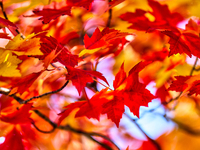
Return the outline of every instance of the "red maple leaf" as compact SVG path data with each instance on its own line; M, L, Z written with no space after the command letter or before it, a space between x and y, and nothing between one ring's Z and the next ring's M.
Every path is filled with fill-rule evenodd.
M124 70L124 62L121 66L120 70L118 72L115 77L115 80L113 82L113 87L116 89L123 83L126 78L126 72Z
M0 38L8 39L11 40L11 36L10 38L9 34L5 33L0 33Z
M162 5L158 2L154 0L148 0L148 3L151 8L152 8L152 12L149 11L149 13L151 13L155 18L155 22L159 23L158 24L159 26L159 24L164 26L168 25L173 27L177 27L175 26L180 22L184 20L184 19L182 15L176 12L170 12L170 11L167 5Z
M123 67L123 63L120 69L115 78L114 84L116 89L113 91L108 91L107 92L108 88L104 89L100 92L94 95L90 100L86 101L76 102L71 104L66 107L67 109L62 113L61 114L61 118L59 119L59 123L67 116L68 116L70 112L76 108L79 108L79 110L76 114L76 117L85 116L89 118L93 118L98 119L100 114L107 114L108 118L112 120L116 125L118 128L120 120L124 111L124 105L127 105L130 109L135 115L139 116L139 110L140 106L148 106L148 104L151 100L155 98L145 87L145 85L139 82L138 75L141 70L147 65L151 62L140 62L134 67L129 71L129 74L127 78L126 77Z
M150 21L145 15L147 12L143 10L139 9L135 9L137 10L133 13L132 12L128 12L124 14L123 13L120 17L121 19L129 22L130 24L131 22L131 26L129 26L129 28L143 31L147 31L150 27L152 23Z
M18 33L17 34L16 29L18 29L16 25L10 21L6 19L0 17L0 28L5 28L6 26L15 37Z
M100 32L99 28L96 28L96 29L91 38L89 38L89 37L87 34L84 36L84 40L85 48L90 49L92 49L104 46L109 46L110 42L112 42L118 39L123 38L128 35L129 35L131 34L127 33L122 32L122 33L118 30L113 29L105 28L101 31Z
M104 101L101 97L107 90L108 89L104 89L94 95L89 101L83 101L72 103L65 107L67 109L63 111L63 112L59 114L60 116L58 123L58 125L75 109L78 108L80 109L78 110L75 117L78 117L85 116L89 118L94 118L98 120L99 120L99 117L102 110L102 103L103 105L105 98Z
M156 93L156 97L160 98L160 99L162 103L165 102L166 102L166 98L170 96L169 92L168 91L165 86L166 85L163 85L157 89Z
M169 56L173 55L174 54L181 53L179 54L185 53L190 57L191 57L191 53L190 49L186 43L185 40L180 31L176 30L177 31L169 31L165 30L167 31L162 31L160 32L170 37L170 39L168 43L170 44L170 49Z
M0 28L8 27L11 26L17 29L17 26L13 23L6 19L0 17Z
M87 34L84 36L84 40L85 48L88 49L102 48L102 49L96 52L95 51L95 55L99 57L108 55L112 53L113 53L116 55L118 55L121 51L126 43L129 42L124 38L128 35L134 35L132 34L122 32L118 31L120 30L110 29L106 27L101 32L98 27L96 29L91 37L90 38Z
M143 56L142 54L142 58L147 61L162 61L168 56L169 52L166 48L164 48L160 51L151 51L149 52L145 55Z
M185 26L186 30L189 31L194 31L198 34L197 35L200 33L200 29L199 22L197 23L193 20L191 18Z
M183 35L186 42L190 50L193 55L198 57L199 59L200 57L200 50L199 52L200 46L200 37L195 34L191 33L185 33L181 34Z
M85 48L90 49L101 47L107 43L102 39L101 39L103 36L100 30L98 29L100 28L96 28L96 29L93 34L91 38L86 34L84 37L84 40Z
M98 78L102 80L108 84L107 80L106 79L100 72L94 71L83 70L75 68L68 66L67 65L68 74L66 75L66 79L69 80L71 80L73 85L75 86L78 91L79 95L80 95L82 90L86 85L86 83L90 83L93 82L93 78L91 77L95 77Z
M138 150L157 150L158 149L152 141L148 140L147 141L143 141L142 145L141 146Z
M139 117L139 110L140 106L148 106L148 103L152 101L151 100L155 98L155 96L150 93L150 91L145 88L147 86L140 82L139 81L139 72L151 62L140 62L132 68L129 72L129 74L125 82L125 87L123 91L122 89L122 94L124 98L125 102L124 102L126 106L128 106L131 112L135 115Z
M33 10L34 15L30 15L33 16L42 16L38 19L41 20L45 24L49 23L51 20L54 20L59 17L65 15L71 15L71 11L72 7L76 6L77 7L83 7L89 10L91 7L93 0L67 0L66 3L67 5L60 8L56 8L54 7L57 6L59 7L60 4L62 5L62 3L57 3L53 3L49 5L42 9L43 10L37 9ZM53 8L50 7L54 6L53 7Z
M70 6L66 6L59 9L45 8L44 8L41 10L37 9L33 10L33 13L36 14L32 16L43 16L39 18L40 21L41 19L43 23L46 24L50 22L50 21L55 19L62 15L70 15L71 13L71 8Z
M153 31L156 29L167 29L176 28L176 25L181 21L184 19L179 13L171 13L167 5L161 5L160 3L153 0L148 0L148 3L149 5L152 9L152 11L145 11L140 9L136 9L136 10L134 13L130 12L125 13L120 16L121 19L127 21L132 24L129 28L145 31ZM149 13L153 15L155 19L153 22L148 19L145 15L147 14L145 13Z
M56 50L56 53L59 53L55 59L52 61L54 62L58 61L59 62L66 66L71 66L73 67L78 64L78 60L79 60L78 56L76 55L71 54L71 53L68 49L58 42L55 38L46 36L42 36L41 34L41 46L40 50L44 53L43 54L42 56L36 56L40 59L43 59L54 50Z
M34 73L30 74L23 77L18 80L13 81L12 86L12 90L10 94L12 93L12 94L16 92L16 91L20 93L21 94L25 92L26 91L28 91L28 89L35 81L41 74L43 71L36 73Z
M67 5L72 6L84 7L85 8L88 10L91 8L92 2L95 0L67 0L66 3L67 1Z
M189 79L190 79L191 76L175 76L175 79L177 80L174 80L168 89L169 90L180 92L184 91L188 86L188 84L184 82L187 81Z
M197 80L193 82L191 88L187 91L189 91L188 95L191 95L196 94L196 96L200 94L200 89L199 91L200 87L200 80Z
M22 124L31 123L32 119L31 121L30 116L31 114L29 113L30 109L31 111L32 105L31 103L26 103L28 104L24 104L20 109L15 111L11 113L7 112L7 114L3 115L5 114L1 114L0 118L1 120L2 121L13 124Z
M113 121L116 125L118 127L119 127L119 123L125 110L124 107L124 98L121 94L121 93L116 92L112 92L108 94L108 96L112 96L114 97L110 100L107 100L102 106L102 112L100 113L105 114L107 114L107 117Z
M0 143L0 149L3 150L26 150L26 147L25 147L23 142L24 140L20 132L14 127L10 132L6 135L5 140L1 145Z

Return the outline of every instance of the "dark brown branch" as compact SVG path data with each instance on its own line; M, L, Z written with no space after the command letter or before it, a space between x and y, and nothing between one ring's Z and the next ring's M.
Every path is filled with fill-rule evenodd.
M183 92L180 92L178 96L174 98L171 98L168 102L164 102L161 104L165 105L168 104L173 101L178 100L178 99L181 95ZM190 72L190 75L191 77L196 69L195 68L197 64L198 60L198 57L196 57L195 61L192 68Z
M4 2L0 1L0 6L2 10L3 14L6 20L7 19L8 21L8 18L6 12L4 10L3 3Z
M4 1L0 1L0 6L3 13L4 18L8 20L9 20L6 13L4 9L3 2ZM16 34L20 34L20 33L18 29L14 30L18 33ZM21 37L23 38L22 35Z
M65 88L69 82L68 80L60 89L53 91L45 93L44 94L32 97L26 100L24 100L14 94L10 95L9 96L10 90L5 90L7 91L3 90L4 89L0 87L0 94L8 95L8 96L12 97L16 100L21 104L25 104L29 102L34 99L40 98L48 95L57 93L61 91L63 88L64 90L64 86Z
M50 124L53 128L57 128L57 124L52 121L46 116L39 111L37 110L33 110L36 114Z
M114 146L115 144L115 147L119 150L121 149L111 140L111 139L104 135L94 132L90 132L91 137L92 136L96 136L101 137L107 140L113 144Z
M53 129L49 131L45 131L38 128L35 124L36 123L32 123L33 125L39 132L44 133L50 133L54 131L55 129L59 129L73 132L79 134L81 134L85 136L93 141L97 143L103 147L108 150L114 150L111 147L106 144L99 141L98 141L91 136L97 136L109 141L110 142L114 145L119 149L117 145L109 138L101 134L93 132L86 132L82 130L78 129L75 129L68 125L64 126L57 126L57 124L49 119L49 118L39 111L37 110L33 110L36 114L50 124L53 128ZM4 90L4 89L0 87L0 94L2 94L12 97L16 100L21 104L24 104L24 100L17 96L13 94L14 95L9 95L10 91L7 89L8 90ZM60 89L53 92L54 93L61 91L63 89ZM66 86L68 82L66 82L65 85ZM52 95L52 92L51 93Z
M152 144L154 144L157 149L157 150L161 150L161 148L159 144L158 145L157 141L154 140L149 137L140 126L136 121L136 120L131 118L129 115L125 114L127 118L131 120L138 128L146 137L148 140L152 142Z
M42 133L50 133L54 132L56 128L53 127L52 130L48 131L45 131L40 129L36 126L35 122L32 122L32 124L35 128L37 130Z
M98 141L91 136L95 136L93 135L98 136L104 138L105 136L98 133L90 132L86 132L82 130L73 128L69 125L65 125L67 126L60 126L57 128L64 130L68 130L78 134L82 134L92 140L96 142L100 145L108 150L113 150L111 147L106 144L103 143ZM108 138L108 137L104 139L107 139L108 141L112 141ZM113 141L112 143L119 149L116 145L116 143L115 145Z
M91 132L90 134L90 132L86 132L78 129L75 129L68 125L64 126L57 126L57 124L52 121L46 116L39 111L38 110L34 110L35 113L46 121L51 125L52 125L53 129L50 131L45 131L41 130L38 128L36 128L37 130L42 132L43 133L49 133L53 132L56 128L59 129L73 132L79 134L81 134L85 136L94 141L105 148L105 149L110 150L112 150L112 148L106 144L100 142L93 138L92 136L98 136L104 138L109 141L113 141L107 137L106 139L105 136L98 133ZM114 142L110 142L112 143L118 148Z
M167 102L163 102L160 104L166 105L173 101L178 100L181 95L183 92L180 92L179 95L174 98L172 98Z
M160 115L164 117L165 119L169 121L169 120L173 122L181 129L189 134L196 136L200 136L200 130L195 130L190 127L189 126L182 123L173 118L168 117L165 115L163 116L163 115L159 113L155 113L155 114Z
M166 119L169 119L178 125L179 128L186 132L195 136L200 136L200 130L196 130L190 129L192 128L174 119L168 118Z
M15 100L21 104L23 104L23 99L22 99L14 94L10 95L9 95L10 91L9 89L4 88L0 87L0 94L8 95L9 96L15 99Z
M112 16L112 9L110 8L108 12L109 14L109 15L106 27L110 27ZM111 0L108 1L111 2Z
M197 56L194 64L190 73L190 77L192 75L195 70L198 60L198 58Z
M25 104L29 102L34 99L40 98L48 95L58 93L59 92L66 87L69 82L69 80L67 80L65 84L59 89L54 91L48 92L41 95L32 97L24 101L23 100L23 104Z

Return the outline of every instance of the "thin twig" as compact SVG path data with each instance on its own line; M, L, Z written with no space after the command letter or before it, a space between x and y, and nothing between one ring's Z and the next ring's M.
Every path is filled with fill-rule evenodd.
M109 14L109 15L106 27L110 27L111 23L112 15L112 9L110 8L108 12ZM109 0L109 4L111 1L112 0Z
M192 75L195 70L196 64L197 66L198 58L197 56L194 64L190 73L190 77Z
M69 82L69 80L67 80L65 84L59 89L54 91L48 92L41 95L32 97L24 101L23 100L23 104L25 104L34 99L40 98L48 95L58 93L59 92L66 87Z
M183 92L180 92L178 96L174 98L172 98L167 102L163 102L162 104L164 105L169 104L169 103L178 99L179 99L179 98ZM196 57L195 61L189 75L192 76L194 72L196 69L195 68L197 64L198 60L198 57Z
M53 130L47 131L42 130L36 126L35 122L32 122L32 124L35 128L37 130L42 133L50 133L54 132L56 128L54 127L51 129Z
M79 134L81 134L92 140L97 143L103 147L108 150L114 150L111 147L106 144L99 141L98 141L91 136L97 136L101 137L106 140L110 142L114 145L119 149L117 145L109 138L101 134L93 132L88 132L78 129L72 128L72 127L68 125L62 126L63 125L57 126L57 124L56 123L52 121L46 116L44 114L37 110L33 110L36 114L50 124L53 128L53 129L49 131L45 131L40 129L33 123L32 123L33 125L39 132L44 133L50 133L54 131L55 129L59 129L73 132ZM0 94L2 94L12 97L16 100L21 104L23 104L24 100L17 96L13 94L14 95L9 95L10 91L10 90L6 89L8 90L2 90L5 89L0 87ZM61 90L57 90L57 92L58 92L63 89L59 89ZM67 83L66 81L65 85Z
M4 1L0 1L0 6L2 10L4 18L7 20L9 20L6 13L4 9L3 2ZM14 30L18 33L16 34L20 34L20 33L18 29ZM21 37L23 38L22 34Z
M106 144L102 143L98 141L92 137L93 135L97 136L107 139L108 141L112 141L112 140L107 137L108 138L105 138L105 136L98 133L91 132L90 134L90 132L86 132L78 129L72 128L72 127L68 125L62 126L63 125L57 126L57 124L52 121L46 116L39 111L38 110L34 110L35 113L46 121L51 125L52 125L53 129L51 131L44 131L37 128L38 131L42 131L42 133L48 133L52 131L53 130L53 131L57 128L59 129L71 131L75 133L82 134L92 140L96 142L100 145L107 149L108 150L112 150L112 148ZM116 144L113 143L115 142L111 142L116 146L117 148Z
M127 118L131 120L138 128L146 137L148 140L152 142L152 144L154 144L156 146L157 150L161 150L161 148L159 144L158 145L157 141L154 140L149 137L140 126L136 121L136 120L131 118L129 115L125 114Z
M68 130L78 134L82 134L92 140L96 142L100 145L108 150L113 150L111 147L106 144L103 143L98 141L92 137L93 135L98 136L103 138L106 137L98 133L93 134L95 133L91 132L86 132L82 130L73 128L69 125L65 125L67 126L60 126L57 128L64 130ZM119 149L115 143L113 141L112 143ZM105 139L109 139L109 141L111 141L108 137Z
M192 128L187 125L180 122L175 119L168 117L165 115L164 117L162 114L158 113L155 114L160 115L162 116L167 120L171 120L173 122L181 129L189 134L196 136L200 136L200 130L198 130L190 129Z

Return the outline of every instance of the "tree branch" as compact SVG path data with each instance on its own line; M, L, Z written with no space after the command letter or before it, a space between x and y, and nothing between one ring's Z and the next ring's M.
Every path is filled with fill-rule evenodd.
M189 134L196 136L200 136L200 130L195 130L190 127L189 126L184 124L177 120L173 118L168 117L165 115L159 114L161 113L157 113L155 114L163 116L166 120L170 120L175 123L178 127Z
M25 104L29 102L34 99L41 98L48 95L58 93L59 92L66 87L69 82L69 80L67 80L64 85L60 88L54 91L48 92L41 95L35 96L30 98L26 100L24 100L14 94L10 95L9 96L10 90L5 88L0 87L0 94L8 95L8 96L12 97L16 100L21 104Z
M161 150L161 148L159 144L158 145L157 141L154 140L149 137L140 126L136 121L136 120L131 118L129 115L125 114L127 118L133 122L138 128L146 137L148 140L152 142L152 144L154 144L157 149L157 150Z
M50 133L54 132L56 128L54 127L53 126L52 130L48 131L45 131L40 129L36 126L35 122L32 122L32 124L36 129L37 130L42 133Z
M4 9L3 2L4 1L0 1L0 6L3 13L4 18L7 20L9 20L6 13ZM16 34L20 34L20 33L18 29L14 30L18 33ZM23 38L22 34L21 37Z
M97 136L102 138L110 142L119 150L118 146L109 138L104 135L100 134L101 133L92 132L88 132L78 129L72 128L72 127L68 125L62 126L63 125L57 126L57 124L56 123L52 121L46 116L44 114L37 110L33 110L36 114L50 124L53 128L53 129L49 131L45 131L40 129L36 126L34 122L32 122L32 124L36 129L37 130L42 133L52 133L55 129L59 129L73 132L79 134L81 134L85 136L93 141L97 143L103 147L108 150L114 150L111 147L106 144L99 141L93 138L92 136ZM24 103L25 101L19 97L13 94L11 95L9 95L10 91L9 89L4 88L0 87L0 94L2 94L12 97L18 102L21 104L25 104L28 102ZM46 93L39 96L44 96L50 94L56 93L62 90L68 83L68 80L61 88L55 91Z
M49 131L44 131L40 129L33 124L34 126L34 128L35 126L37 130L43 133L49 133L53 132L56 128L59 129L73 132L79 134L81 134L92 140L102 146L108 150L112 150L112 148L106 144L103 143L98 141L91 136L98 136L103 138L109 141L119 149L117 146L112 140L105 136L98 133L92 132L86 132L82 130L73 128L69 125L61 126L63 125L57 126L57 124L52 121L46 116L39 111L37 110L33 110L35 113L46 121L51 125L52 125L53 129Z
M69 80L67 80L63 86L59 89L54 91L48 92L38 96L35 96L23 101L23 104L25 104L29 102L34 99L41 98L48 95L58 93L59 92L66 87L69 82Z
M196 59L192 68L191 72L190 73L190 77L196 69L195 69L198 61L198 57L196 57Z
M106 27L110 27L112 16L112 9L110 8L108 12L109 14L109 15ZM112 0L109 0L109 4L111 1Z

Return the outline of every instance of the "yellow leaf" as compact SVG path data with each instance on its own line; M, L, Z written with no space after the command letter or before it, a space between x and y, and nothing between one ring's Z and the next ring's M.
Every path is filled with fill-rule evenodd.
M86 54L92 54L98 51L105 49L105 47L99 47L101 48L90 49L86 49L82 50L79 54L79 57L81 57Z
M36 35L32 34L28 36L24 39L19 35L16 36L12 39L14 40L8 41L10 42L6 45L5 49L8 50L10 50L16 54L20 56L21 55L43 55L43 54L40 50L40 39L38 38L33 37Z
M9 77L17 77L21 76L20 72L17 68L19 63L21 63L21 60L17 58L18 57L12 55L12 52L8 51L0 50L0 76Z

